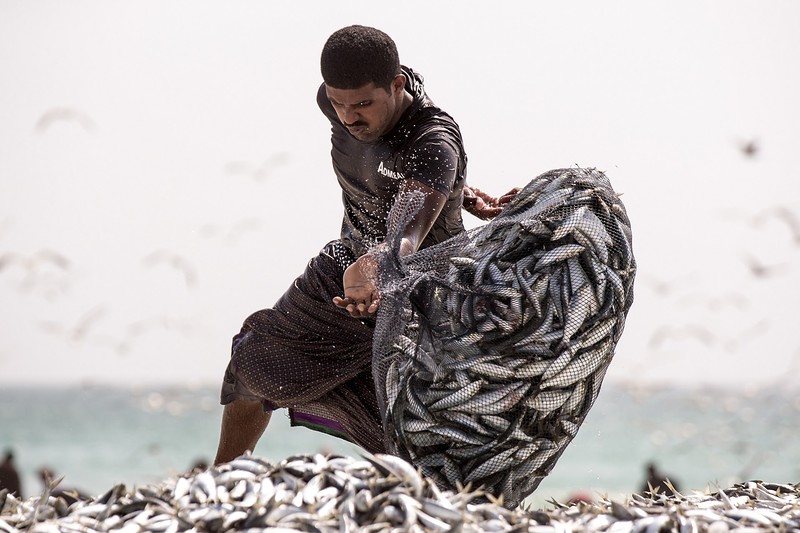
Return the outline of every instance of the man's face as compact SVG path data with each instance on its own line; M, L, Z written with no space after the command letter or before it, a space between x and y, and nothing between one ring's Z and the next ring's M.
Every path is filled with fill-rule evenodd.
M398 92L403 90L404 78L399 75L392 83L388 92L384 88L378 87L373 82L356 89L339 89L326 85L326 93L328 98L342 123L357 140L364 142L374 142L381 136L388 132L396 123L399 118L398 111L402 101Z

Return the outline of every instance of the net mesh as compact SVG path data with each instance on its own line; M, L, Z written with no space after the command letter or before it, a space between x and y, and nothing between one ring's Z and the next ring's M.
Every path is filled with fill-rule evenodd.
M627 213L605 174L594 169L573 168L548 171L532 180L496 219L447 241L402 258L397 255L402 227L422 206L421 192L400 197L391 212L387 241L372 251L380 261L382 301L376 324L372 366L388 451L412 462L442 487L480 486L512 508L534 491L575 435L596 398L631 306L636 265L632 250L632 237Z

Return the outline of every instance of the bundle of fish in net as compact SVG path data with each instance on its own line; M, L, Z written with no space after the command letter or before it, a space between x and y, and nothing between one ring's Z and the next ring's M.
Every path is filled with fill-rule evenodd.
M573 168L552 170L532 180L495 220L404 258L398 257L399 231L421 206L419 194L400 198L391 214L387 241L373 251L380 263L382 302L377 321L373 353L373 374L384 418L385 439L388 450L420 467L423 473L444 487L479 486L512 508L533 492L574 437L597 396L632 303L635 270L630 223L624 207L606 175L594 169Z

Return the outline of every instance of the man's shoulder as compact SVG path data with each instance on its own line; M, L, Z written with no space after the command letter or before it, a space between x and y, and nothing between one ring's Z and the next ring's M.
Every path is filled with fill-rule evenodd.
M438 142L444 140L455 141L460 145L462 141L461 131L457 123L449 113L434 105L422 106L409 116L397 131L397 138L405 140L407 145L414 145L422 143Z
M459 126L453 116L431 101L425 93L420 94L422 95L415 96L415 105L413 111L406 118L406 122L404 127L413 132L418 137L422 136L426 137L435 136L454 136L460 138L461 134Z

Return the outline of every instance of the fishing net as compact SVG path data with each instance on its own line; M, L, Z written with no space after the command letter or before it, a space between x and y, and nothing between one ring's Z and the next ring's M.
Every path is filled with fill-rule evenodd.
M384 423L387 450L417 465L424 474L445 488L481 487L512 508L534 491L572 440L596 398L632 304L635 264L629 220L624 207L604 173L593 169L573 168L548 171L529 182L497 218L447 241L402 258L397 255L401 228L422 206L421 192L400 197L390 215L388 240L373 250L381 266L380 288L382 296L373 345L373 374Z

